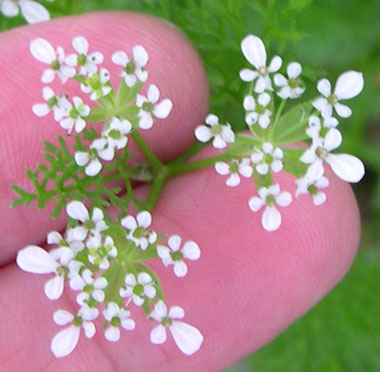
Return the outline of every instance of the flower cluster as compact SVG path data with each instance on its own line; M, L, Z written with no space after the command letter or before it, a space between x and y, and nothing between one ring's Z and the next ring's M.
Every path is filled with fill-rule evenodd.
M72 201L67 206L66 211L69 218L75 225L68 227L64 236L54 230L47 235L47 243L54 247L49 252L39 246L29 246L18 252L17 263L22 270L32 273L53 275L45 284L45 295L52 300L58 300L62 295L66 286L77 293L76 300L79 310L73 314L61 308L54 313L54 320L57 325L68 326L56 334L51 343L51 349L56 357L64 357L71 353L77 345L82 328L87 339L93 337L96 332L95 320L102 314L104 319L104 336L108 341L115 342L120 339L122 329L129 331L135 329L135 322L131 316L136 307L143 309L149 319L153 319L159 323L152 331L150 337L153 344L160 344L166 341L166 327L170 330L177 345L184 354L191 355L199 349L204 337L195 327L178 320L184 317L184 309L175 305L168 312L162 296L162 289L156 274L147 266L139 262L140 254L148 253L151 258L161 258L164 266L173 265L175 276L182 277L187 274L187 266L185 260L197 260L200 256L200 249L195 242L188 241L181 246L181 237L174 235L168 238L168 248L159 240L158 235L151 229L152 215L146 211L139 212L136 217L128 215L118 223L113 222L110 226L105 222L103 212L95 207L90 212L82 202Z
M362 73L354 71L348 71L339 76L333 91L330 82L326 79L320 80L316 87L322 96L310 102L301 103L282 114L286 101L300 98L306 89L301 77L302 67L298 62L290 62L286 69L286 76L278 72L283 64L280 56L274 56L268 66L266 50L261 38L249 34L241 43L242 52L253 68L245 68L240 71L240 79L250 84L248 93L244 98L243 105L245 112L245 120L253 137L235 135L231 129L230 124L220 124L217 116L211 113L207 116L204 124L195 128L195 137L203 143L212 139L214 148L225 149L222 159L230 158L229 162L217 162L214 167L219 174L229 176L226 182L227 186L234 187L240 184L240 175L249 178L253 175L254 182L259 196L253 196L248 203L250 209L255 212L265 206L262 216L262 225L267 232L277 230L281 224L281 215L276 206L285 207L292 203L292 195L287 191L280 191L280 185L272 179L279 172L283 170L297 177L295 196L310 194L315 205L319 206L325 202L326 194L321 190L329 185L324 166L326 162L338 177L347 182L358 182L364 176L364 164L357 158L348 154L336 154L331 152L342 144L342 135L337 128L339 121L333 116L334 110L341 119L351 116L351 109L340 102L357 96L363 88L364 82ZM311 146L305 150L288 146L296 141L311 139Z
M13 17L18 15L20 11L22 15L29 24L37 23L49 20L50 18L49 14L45 7L35 1L31 0L2 0L0 3L0 10L4 16L9 17ZM51 2L55 0L53 0L46 0Z

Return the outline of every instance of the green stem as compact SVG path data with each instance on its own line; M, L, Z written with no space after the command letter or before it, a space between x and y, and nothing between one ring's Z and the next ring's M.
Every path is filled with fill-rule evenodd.
M130 135L133 140L139 148L145 157L151 164L153 168L156 173L160 173L162 170L164 166L163 164L158 158L145 141L138 131L133 131Z
M275 128L278 122L284 107L286 102L286 99L283 99L280 104L275 117L271 130L270 137L271 141L273 139L273 135L275 130Z
M155 179L152 185L146 204L146 210L150 211L150 213L153 209L164 186L167 178L166 168L164 168L165 171L158 175Z

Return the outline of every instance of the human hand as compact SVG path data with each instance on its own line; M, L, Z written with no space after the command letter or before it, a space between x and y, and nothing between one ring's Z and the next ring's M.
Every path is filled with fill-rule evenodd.
M1 247L0 254L0 314L0 365L2 370L112 371L218 371L268 342L318 301L346 272L356 252L359 236L359 219L357 207L350 187L330 173L327 203L316 209L309 198L303 197L283 211L283 224L277 232L269 233L261 229L260 216L251 212L245 201L255 193L249 182L242 182L237 192L225 187L223 179L212 168L172 179L167 184L155 209L154 229L178 233L187 239L194 239L201 246L202 258L191 267L186 278L175 280L172 272L155 265L164 286L168 305L182 304L186 312L186 321L200 329L205 339L200 351L189 357L182 355L171 340L161 346L152 345L149 340L151 325L143 315L133 314L137 324L135 332L123 333L118 343L110 344L99 331L91 341L81 339L75 351L65 359L56 359L50 352L50 340L59 329L52 320L52 314L57 308L75 309L75 299L66 294L57 301L48 301L42 293L45 277L22 273L13 262L16 252L29 244L42 244L49 230L65 228L65 220L50 221L50 212L21 207L8 210L14 195L10 190L10 183L28 187L24 166L33 167L41 158L42 139L54 142L61 130L47 118L36 118L31 111L32 104L39 102L41 97L40 66L29 54L29 42L36 37L48 37L51 42L68 48L73 36L84 35L95 49L103 51L111 73L116 70L109 59L113 51L121 49L129 50L137 43L143 45L150 54L150 79L159 85L163 95L173 100L173 110L169 118L155 126L145 137L159 157L165 161L175 158L194 141L193 129L203 121L207 111L208 95L205 75L197 55L180 33L168 24L153 18L132 13L96 13L89 15L62 19L34 26L25 27L0 34L1 66L0 114L0 156L1 161L0 192ZM294 190L294 181L281 173L279 179L286 189ZM137 193L142 196L147 194L148 186L136 186ZM207 148L197 156L207 156L215 150ZM78 89L66 85L72 94Z

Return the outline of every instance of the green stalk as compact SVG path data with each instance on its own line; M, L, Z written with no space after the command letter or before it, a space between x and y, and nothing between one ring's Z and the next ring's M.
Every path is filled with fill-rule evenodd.
M271 130L270 137L271 141L273 139L273 135L275 130L275 126L276 126L279 120L284 107L286 102L286 99L283 99L280 104L275 117Z

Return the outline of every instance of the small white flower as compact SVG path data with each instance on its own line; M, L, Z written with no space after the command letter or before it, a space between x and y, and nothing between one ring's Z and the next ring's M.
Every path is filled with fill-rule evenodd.
M332 128L336 128L339 123L337 119L333 117L328 117L330 118L323 119L323 122L321 122L320 118L316 116L313 115L309 117L308 127L306 130L307 135L311 138L313 139L314 138L323 137L327 134L328 130Z
M283 157L283 151L278 147L274 148L272 144L267 142L262 145L262 150L255 148L255 150L251 157L252 162L256 165L256 169L259 174L264 175L268 173L270 167L274 173L278 173L283 169L283 165L282 161Z
M84 241L89 233L92 235L100 235L99 233L107 229L108 227L104 221L104 214L100 208L95 207L92 212L91 219L87 209L83 203L79 201L73 201L67 204L66 211L68 216L82 223L80 226L77 226L70 230L73 238L80 241Z
M206 125L202 125L198 126L195 130L195 135L198 140L202 142L206 142L213 138L213 147L220 149L227 147L227 143L233 143L235 140L235 135L228 123L224 125L220 124L217 116L213 114L209 114L204 121Z
M283 99L289 99L287 98L295 99L300 97L305 90L305 88L301 86L301 81L299 77L302 71L301 65L297 62L291 62L287 67L288 80L281 74L275 74L274 79L274 83L281 88L277 93L278 96Z
M166 328L169 328L175 342L179 349L186 355L191 355L200 349L203 339L202 335L198 329L184 322L176 320L174 319L182 319L184 316L184 310L178 306L174 306L170 308L169 312L164 302L160 300L155 306L153 311L150 315L150 317L161 323L151 331L150 338L152 343L157 344L162 344L167 340Z
M82 102L84 101L79 97L73 97L74 108L72 105L69 111L67 117L62 119L60 122L61 127L67 130L69 135L75 127L77 133L81 133L86 126L86 122L83 118L89 115L90 111L90 107Z
M39 117L43 117L47 115L51 111L53 111L55 121L60 121L64 116L68 115L71 106L65 95L55 95L54 91L49 87L44 87L42 91L42 95L46 103L39 103L33 105L32 110L35 115Z
M82 75L88 75L90 76L96 73L98 69L98 64L102 63L104 59L103 55L99 52L94 52L88 55L89 46L88 42L83 36L79 36L74 38L72 44L77 54L73 54L69 55L66 59L66 63L70 66L74 67L79 66L80 69L79 72Z
M292 199L290 192L280 192L280 188L278 184L267 187L263 187L258 191L259 197L252 197L249 201L249 206L252 211L257 212L262 206L266 206L264 212L262 216L262 225L266 231L275 231L280 227L281 223L281 216L280 212L276 209L276 204L282 207L286 207L291 203Z
M127 86L130 87L134 86L137 80L144 82L148 79L148 72L144 69L149 59L147 51L140 45L138 45L133 47L133 56L130 60L125 52L121 51L115 52L112 56L112 60L115 64L123 67L124 69L121 75L124 79Z
M233 160L229 163L219 162L215 163L215 168L218 174L223 175L230 175L226 181L226 185L232 187L236 186L240 184L240 179L239 174L247 178L251 177L253 172L252 167L250 164L250 159L245 158L238 160Z
M250 82L257 79L254 91L257 93L261 93L265 90L272 90L271 79L270 81L269 73L273 73L278 71L283 63L279 56L274 56L267 68L266 63L267 57L265 47L261 39L254 35L248 35L242 40L241 47L242 51L246 59L254 66L256 70L244 69L240 71L240 77L243 81Z
M314 205L318 206L322 204L326 201L326 194L319 189L325 188L329 185L329 181L326 177L322 177L315 180L312 179L307 176L301 178L296 180L297 188L295 195L298 196L304 194L309 194L312 196Z
M90 94L90 99L95 101L101 97L106 96L112 91L112 87L108 83L110 79L110 74L108 70L102 67L100 71L90 76L85 79L85 83L81 84L81 89L85 94Z
M331 152L340 146L342 139L341 133L336 128L330 128L325 137L314 137L313 140L312 146L304 152L300 159L304 164L310 164L307 172L307 176L312 179L320 179L324 173L323 161L327 162L338 177L345 181L353 183L359 182L364 175L365 171L363 163L357 157L347 154L332 154Z
M48 233L47 238L47 243L50 245L54 244L61 248L63 247L70 248L75 254L83 250L85 244L81 241L77 240L74 239L73 234L69 231L66 238L66 240L59 232L55 231L52 231Z
M258 96L257 103L253 96L249 95L245 96L243 104L244 108L246 112L245 120L248 125L252 125L258 123L262 129L266 129L270 122L271 111L267 109L267 107L270 101L270 95L267 93L263 93Z
M151 277L148 273L143 272L138 274L137 278L132 274L128 274L125 279L125 288L120 288L120 297L131 297L136 306L141 306L144 302L146 297L151 299L155 297L156 293L156 288L154 287L154 283Z
M85 171L86 175L92 177L96 176L100 172L102 168L102 164L99 159L98 151L92 144L88 152L84 151L79 151L75 152L74 157L76 163L80 166L86 166ZM110 149L102 149L102 157L106 157L107 150L109 153L109 157L111 160L112 150Z
M122 149L127 145L128 139L127 135L132 131L132 124L127 120L121 120L115 117L114 117L108 127L103 133L101 138L97 139L92 143L92 147L96 149L99 157L104 160L110 161L114 158L116 149L118 150Z
M136 218L130 215L126 217L121 220L121 225L130 231L127 236L127 239L131 240L139 248L143 250L147 249L148 245L156 242L157 238L157 234L153 231L148 229L152 222L151 214L147 211L143 211L137 214Z
M331 83L326 79L322 79L318 82L317 89L324 96L314 101L313 105L317 110L321 112L323 117L326 118L331 117L334 109L340 117L347 118L353 113L349 107L340 103L339 101L350 99L358 95L362 91L364 84L363 74L355 71L347 71L339 76L333 94L331 90Z
M50 18L48 11L40 4L34 1L30 0L2 0L0 9L4 16L9 17L13 17L18 15L20 9L23 16L28 23L31 24L37 23L49 20Z
M170 248L162 245L158 245L157 252L162 261L165 266L174 265L174 272L177 277L182 277L186 275L188 270L186 263L185 264L184 259L195 260L199 259L200 255L200 251L199 247L195 242L191 241L186 242L180 250L182 241L180 236L176 235L172 235L168 240L168 244Z
M83 306L75 316L69 312L64 310L59 310L54 313L54 322L57 324L62 326L70 323L72 324L55 335L51 343L51 350L57 358L64 357L70 354L75 348L79 340L81 327L82 328L87 338L91 338L95 335L96 331L95 325L92 321L98 317L99 311L95 308L90 308L87 306Z
M69 66L65 66L64 63L65 58L64 51L62 47L58 47L56 52L50 43L46 39L38 38L31 41L30 46L30 51L34 58L41 62L49 65L48 69L44 71L41 79L43 83L51 83L54 79L56 74L61 80L63 84L71 77L75 76L76 72L75 69Z
M120 327L124 328L124 329L129 331L135 329L135 321L130 318L130 312L124 308L120 308L115 302L109 302L106 309L103 311L103 315L109 324L109 326L105 332L105 336L107 340L113 342L117 342L120 338Z
M108 284L107 279L103 277L99 277L96 279L94 279L93 274L89 269L85 269L81 274L74 277L70 280L70 286L73 290L82 291L77 297L77 303L82 306L86 304L89 301L90 297L99 302L103 302L105 297L104 290Z
M109 260L115 258L117 255L117 248L115 247L113 239L109 236L106 237L103 244L100 234L91 237L87 243L87 245L89 252L88 258L91 263L97 266L101 269L105 270L109 268L110 264Z
M28 246L18 252L17 259L17 265L23 270L32 273L39 274L54 273L55 277L49 280L45 285L45 293L48 298L52 300L58 299L62 295L64 287L64 279L68 276L69 270L68 266L74 255L73 251L65 246L54 250L49 253L37 246Z
M172 107L172 103L170 99L165 99L158 103L160 95L159 91L156 85L152 84L148 87L147 97L138 94L136 100L136 106L140 108L138 115L139 119L139 128L144 129L150 129L153 125L153 116L162 119L167 118L171 111Z

